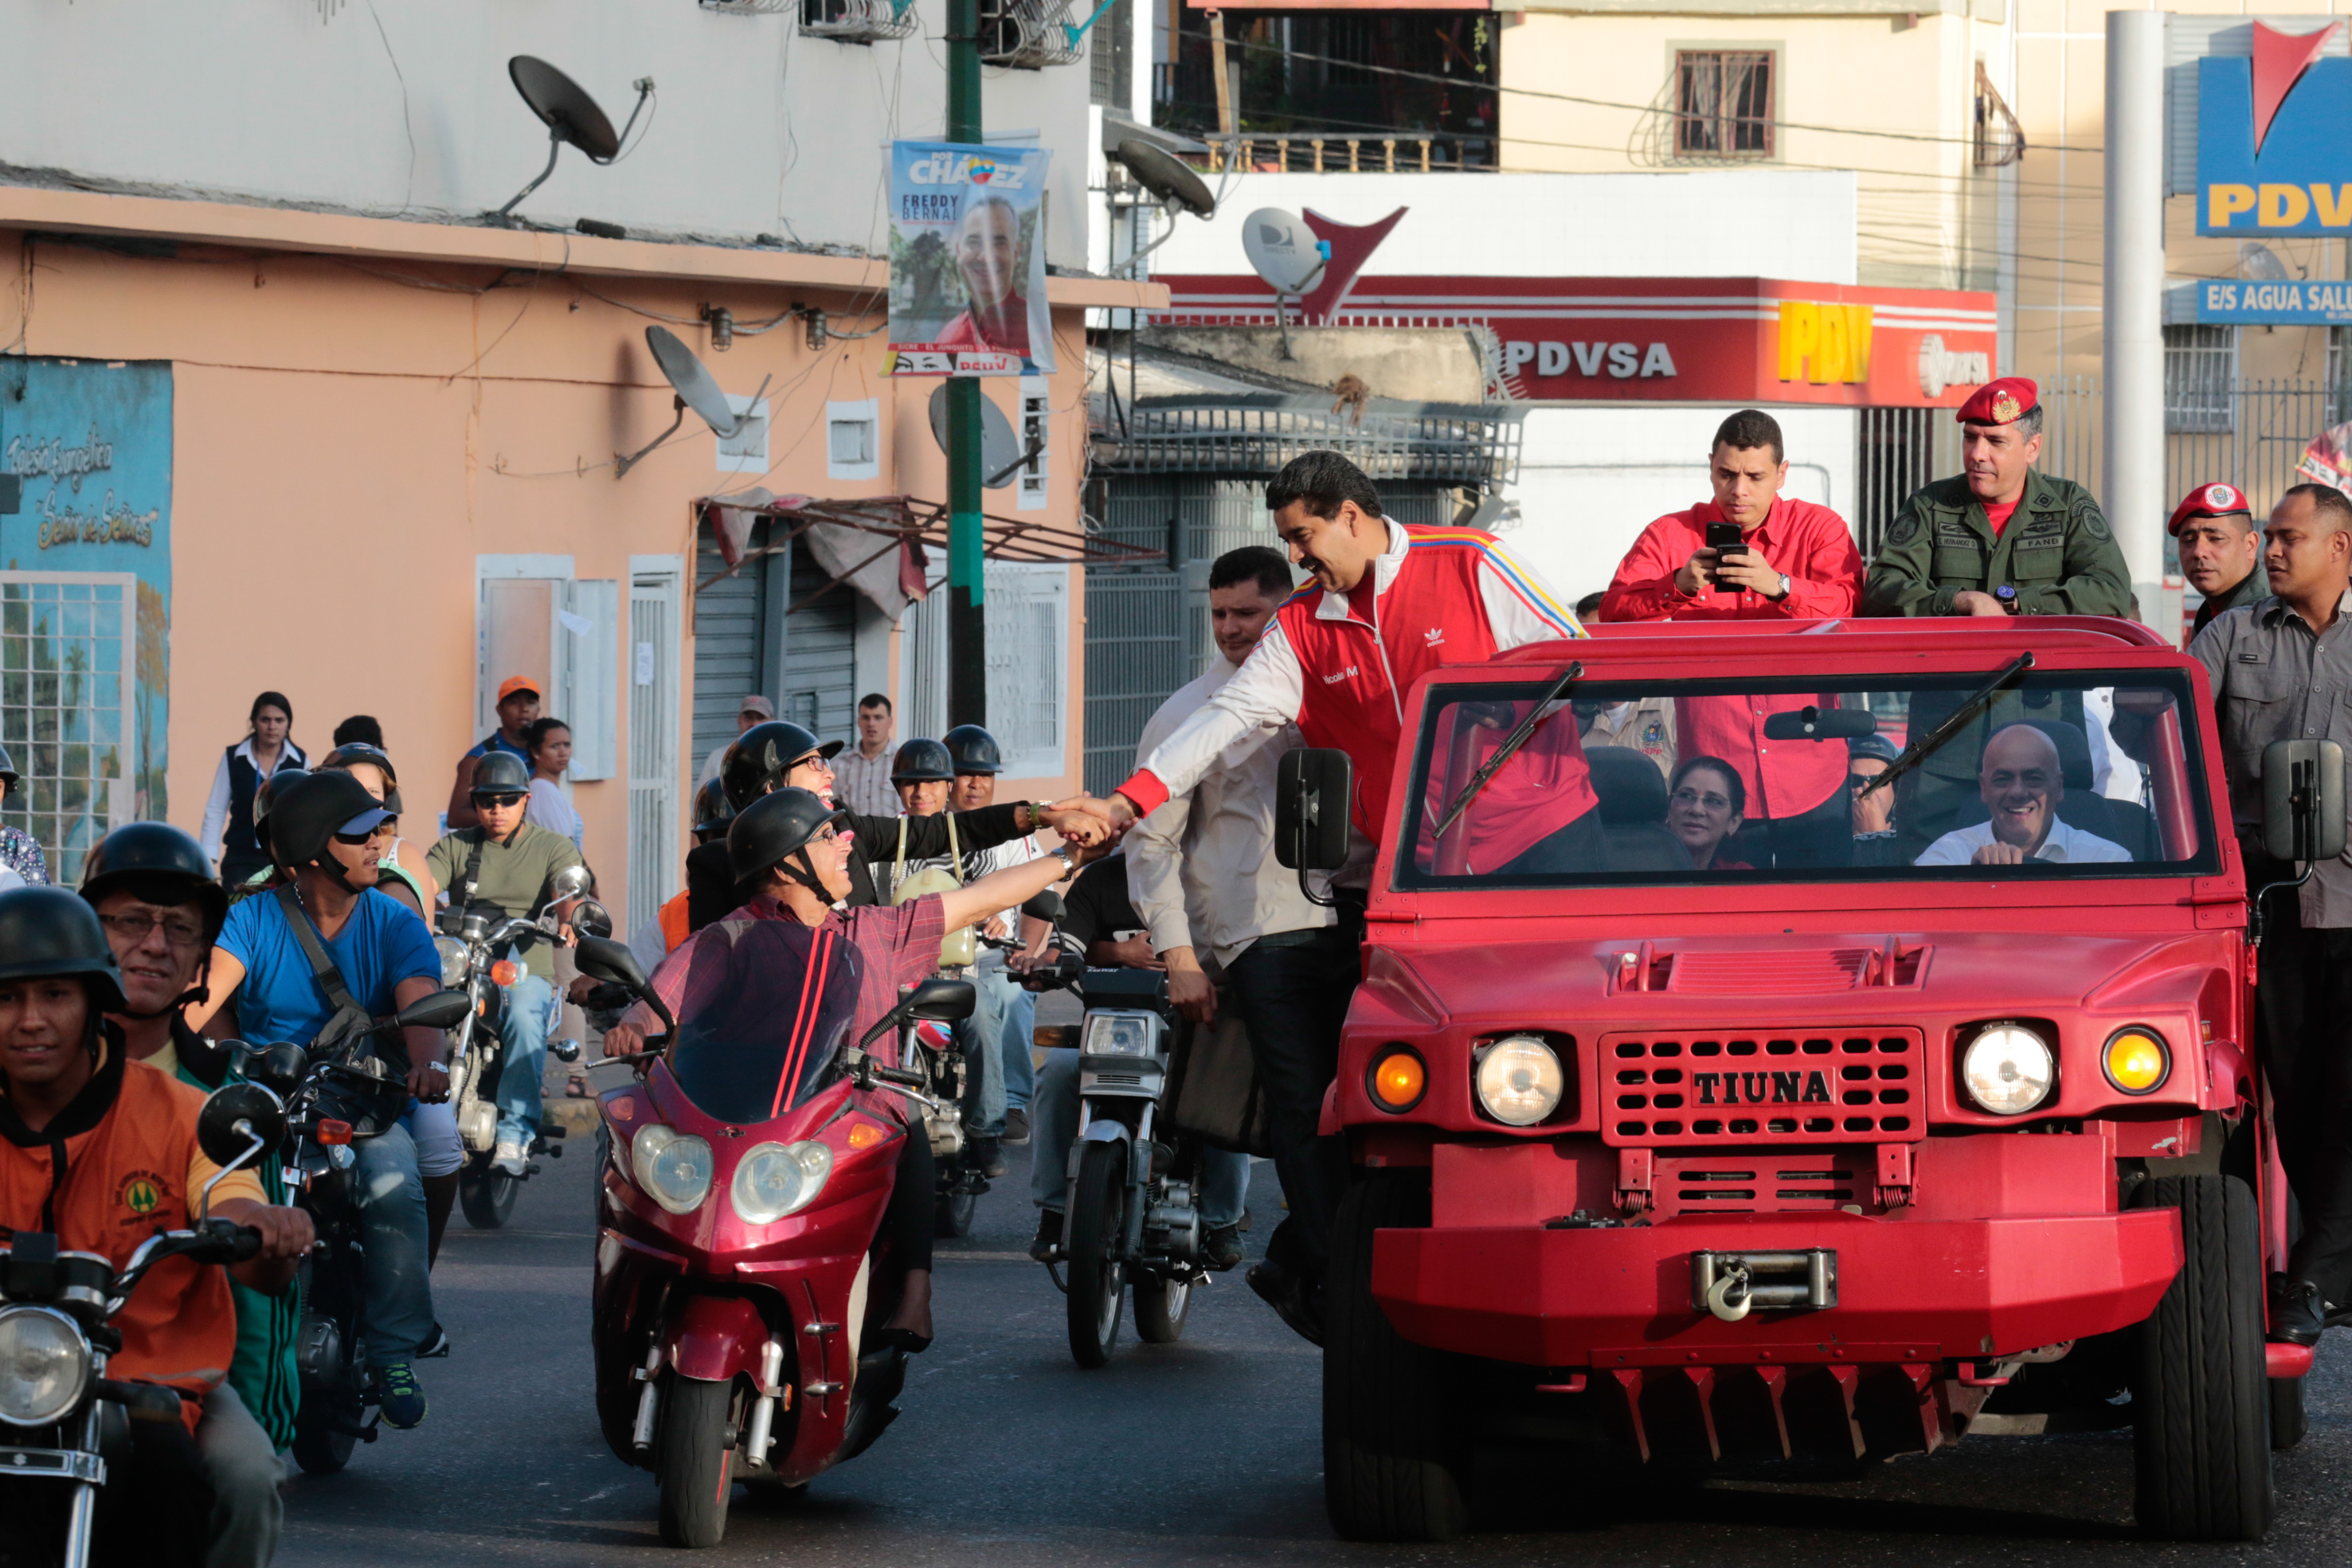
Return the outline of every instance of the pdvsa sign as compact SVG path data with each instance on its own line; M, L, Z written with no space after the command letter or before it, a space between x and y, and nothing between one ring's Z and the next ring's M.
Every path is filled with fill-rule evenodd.
M2199 61L2197 233L2211 235L2352 234L2352 57L2318 57L2336 24L2306 35L2283 34L2256 21L2252 57L2205 57Z

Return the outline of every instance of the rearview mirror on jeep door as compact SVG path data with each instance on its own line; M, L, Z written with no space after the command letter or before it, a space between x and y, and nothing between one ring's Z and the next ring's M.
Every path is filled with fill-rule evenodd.
M1352 768L1345 751L1301 747L1283 755L1278 767L1275 845L1277 861L1286 868L1331 872L1343 864L1348 852Z
M2274 860L2309 862L2336 858L2343 852L2347 837L2344 749L2337 742L2300 739L2273 742L2263 749L2262 775L2263 792L2263 834L2264 849Z

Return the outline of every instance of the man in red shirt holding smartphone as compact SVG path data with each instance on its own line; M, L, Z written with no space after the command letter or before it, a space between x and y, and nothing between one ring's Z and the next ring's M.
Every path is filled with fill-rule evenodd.
M1864 566L1845 521L1831 508L1780 495L1789 471L1781 429L1769 414L1752 409L1737 412L1719 425L1709 455L1713 500L1657 518L1643 530L1621 564L1601 606L1603 621L1827 619L1852 615L1864 584ZM1835 701L1806 692L1780 697L1702 696L1676 700L1678 755L1718 757L1738 770L1749 806L1738 858L1757 865L1811 866L1843 863L1851 856L1844 749L1805 741L1770 742L1762 732L1769 713Z

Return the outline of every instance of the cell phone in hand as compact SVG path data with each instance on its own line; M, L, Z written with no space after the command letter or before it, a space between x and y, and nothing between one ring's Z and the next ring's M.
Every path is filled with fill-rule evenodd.
M1747 549L1741 531L1737 524L1728 522L1711 522L1706 525L1706 548L1716 550L1719 554L1744 554Z

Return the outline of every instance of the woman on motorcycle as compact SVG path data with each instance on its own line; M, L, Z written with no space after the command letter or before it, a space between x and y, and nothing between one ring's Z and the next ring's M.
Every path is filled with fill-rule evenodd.
M1108 851L1066 843L1055 853L941 894L922 895L900 905L836 906L850 893L853 839L840 830L847 816L809 790L788 787L755 800L734 819L726 839L732 870L750 901L674 951L651 977L653 988L686 1031L698 1014L728 1006L730 998L722 988L732 954L752 923L782 923L793 956L819 989L809 1012L829 1027L813 1036L834 1043L856 1040L897 1005L899 988L927 979L938 970L942 936L1025 901ZM894 1257L906 1274L898 1310L881 1332L885 1342L915 1353L931 1343L930 1258L934 1180L928 1138L906 1136L886 1227L895 1239ZM642 1002L604 1038L607 1056L636 1055L656 1020ZM830 1065L830 1045L822 1059L793 1062L786 1071L811 1082Z

